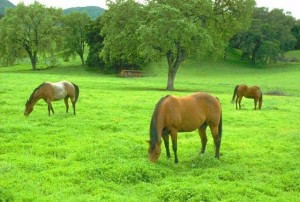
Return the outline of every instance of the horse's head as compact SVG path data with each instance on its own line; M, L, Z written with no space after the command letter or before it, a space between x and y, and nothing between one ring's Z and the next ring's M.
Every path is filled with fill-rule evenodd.
M149 145L148 154L149 160L154 163L155 162L157 161L161 153L161 141L158 143L159 142L151 143L151 139L149 142L148 140Z
M33 110L33 106L31 102L30 103L28 99L25 105L25 109L24 114L25 116L29 116L29 115Z

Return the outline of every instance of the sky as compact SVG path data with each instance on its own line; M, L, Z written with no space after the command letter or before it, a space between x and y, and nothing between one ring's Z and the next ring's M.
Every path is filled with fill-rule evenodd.
M36 0L37 1L42 4L48 7L53 7L67 9L65 8L76 7L93 6L97 6L105 9L107 8L105 0ZM296 19L300 19L300 7L297 3L300 1L298 0L256 0L257 6L258 7L265 7L269 8L269 10L276 8L283 9L285 13L286 12L291 12L292 16L296 18ZM35 0L8 0L15 5L16 5L21 2L23 2L27 5L33 3Z

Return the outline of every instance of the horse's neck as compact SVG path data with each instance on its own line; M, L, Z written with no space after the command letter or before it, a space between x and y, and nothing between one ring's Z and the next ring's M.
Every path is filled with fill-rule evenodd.
M41 99L42 99L42 96L41 95L38 91L34 93L32 99L32 101L31 101L33 105Z

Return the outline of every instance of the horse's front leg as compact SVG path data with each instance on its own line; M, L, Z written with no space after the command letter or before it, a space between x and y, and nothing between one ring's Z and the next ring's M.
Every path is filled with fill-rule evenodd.
M172 129L171 132L172 146L174 154L175 159L175 163L178 163L177 148L177 131L176 129Z
M207 124L206 122L204 123L200 126L198 130L201 141L202 146L201 149L201 153L202 155L205 151L207 142L207 137L206 132Z
M167 158L170 158L171 157L169 147L169 135L167 131L165 130L163 130L162 135L164 143L166 150Z
M69 106L68 101L68 97L66 97L65 96L64 101L66 108L66 113L68 113Z

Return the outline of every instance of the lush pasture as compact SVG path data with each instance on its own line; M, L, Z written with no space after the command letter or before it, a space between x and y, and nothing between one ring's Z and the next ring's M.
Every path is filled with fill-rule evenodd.
M32 72L24 65L0 69L0 201L221 201L300 201L300 195L300 80L300 64L280 64L266 68L256 68L230 61L222 63L203 63L195 61L186 62L180 69L176 78L175 92L166 92L166 67L164 63L151 65L144 70L145 78L119 78L114 75L108 75L89 71L77 66L63 66L51 69ZM178 147L179 164L174 164L174 158L167 159L164 148L158 162L154 165L148 161L147 154L149 134L148 130L153 109L157 101L165 94L186 95L197 91L204 91L219 97L223 108L223 135L220 160L214 159L214 148L211 135L208 130L208 145L205 155L199 156L200 140L197 132L179 134ZM23 117L25 103L36 86L46 81L69 80L79 85L80 91L76 117L72 113L66 114L63 101L53 102L55 114L49 118L46 104L42 100L37 104L29 117ZM242 100L242 110L237 111L231 101L234 85L242 83L253 85L259 85L265 94L262 111L253 111L253 101L248 99Z

